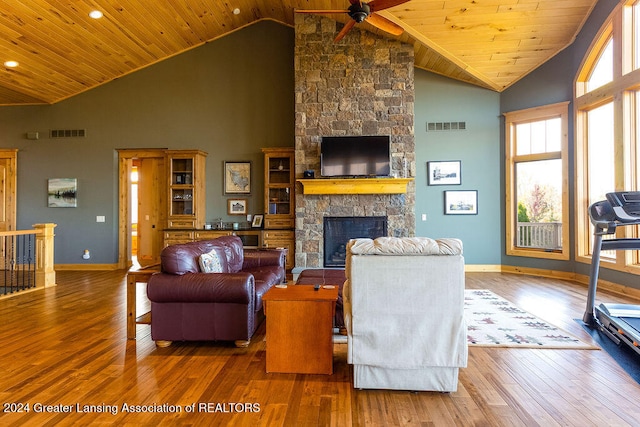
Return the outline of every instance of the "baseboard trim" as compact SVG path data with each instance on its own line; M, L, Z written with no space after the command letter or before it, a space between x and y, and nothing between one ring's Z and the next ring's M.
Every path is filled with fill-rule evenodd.
M560 279L565 280L576 280L576 273L562 271L543 269L524 267L503 265L500 272L509 273L527 275L531 275L540 277L544 277Z
M55 264L55 270L62 271L106 271L117 270L119 269L117 264Z
M465 264L465 272L502 272L502 266L500 265L473 265Z

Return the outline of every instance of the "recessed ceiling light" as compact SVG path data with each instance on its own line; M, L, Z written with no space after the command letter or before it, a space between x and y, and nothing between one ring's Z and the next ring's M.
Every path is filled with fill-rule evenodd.
M89 13L89 16L94 19L99 19L103 17L103 13L101 11L97 10L94 10Z
M239 8L235 8L233 11L233 14L237 15L240 14L240 10Z
M20 64L16 61L11 60L4 62L4 64L7 67L14 68L18 66Z

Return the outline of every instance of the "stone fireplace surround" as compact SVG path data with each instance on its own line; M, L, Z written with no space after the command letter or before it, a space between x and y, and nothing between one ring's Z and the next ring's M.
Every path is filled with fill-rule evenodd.
M402 177L404 161L408 164L409 176L415 176L414 105L414 52L412 46L354 27L348 35L337 44L332 40L343 25L320 16L295 14L295 152L296 178L301 179L305 170L314 170L318 176L320 168L319 148L322 136L355 135L391 135L392 174ZM415 235L415 183L410 181L405 194L304 194L301 184L296 185L296 247L295 270L299 271L306 268L322 268L324 259L323 236L323 217L387 216L387 235L399 237Z

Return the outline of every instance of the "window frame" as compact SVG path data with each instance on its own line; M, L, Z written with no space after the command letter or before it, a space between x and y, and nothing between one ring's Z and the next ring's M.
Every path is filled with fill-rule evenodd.
M569 101L505 113L505 169L506 173L505 186L505 223L506 255L559 260L568 260L570 256L570 246L568 180L568 125ZM517 203L516 165L521 162L545 160L561 158L562 166L562 240L561 250L554 250L518 247L515 243L518 210ZM549 152L521 155L516 155L515 132L516 125L551 119L561 118L561 146L559 152Z
M575 216L574 225L576 262L591 263L593 228L588 215L588 184L589 180L587 115L589 111L607 103L613 103L614 164L614 191L638 191L640 187L637 176L640 172L640 159L636 153L640 148L636 129L637 125L635 111L640 105L636 105L636 92L640 90L640 68L633 69L636 60L634 56L634 31L633 6L640 3L638 0L632 0L620 4L611 14L601 28L585 55L574 82L575 152ZM586 93L586 82L599 58L606 43L611 37L613 41L613 81ZM602 259L603 265L607 268L634 274L640 274L640 265L638 251L616 251L614 260ZM638 237L638 226L632 227L618 227L616 238Z

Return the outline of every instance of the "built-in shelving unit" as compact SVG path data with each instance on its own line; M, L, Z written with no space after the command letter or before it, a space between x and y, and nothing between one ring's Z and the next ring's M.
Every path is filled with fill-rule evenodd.
M318 179L302 179L296 180L303 185L303 194L402 194L407 192L407 184L414 178L342 178L336 179L320 178Z
M207 154L198 150L168 150L166 153L169 167L168 188L169 207L168 218L168 228L187 229L203 227L205 218L205 159Z
M289 271L294 267L295 257L295 235L294 231L295 213L295 179L294 175L295 165L295 153L293 147L277 147L273 148L263 148L265 166L264 191L264 201L265 211L263 236L262 245L266 248L282 247L288 249L286 261L286 267Z

